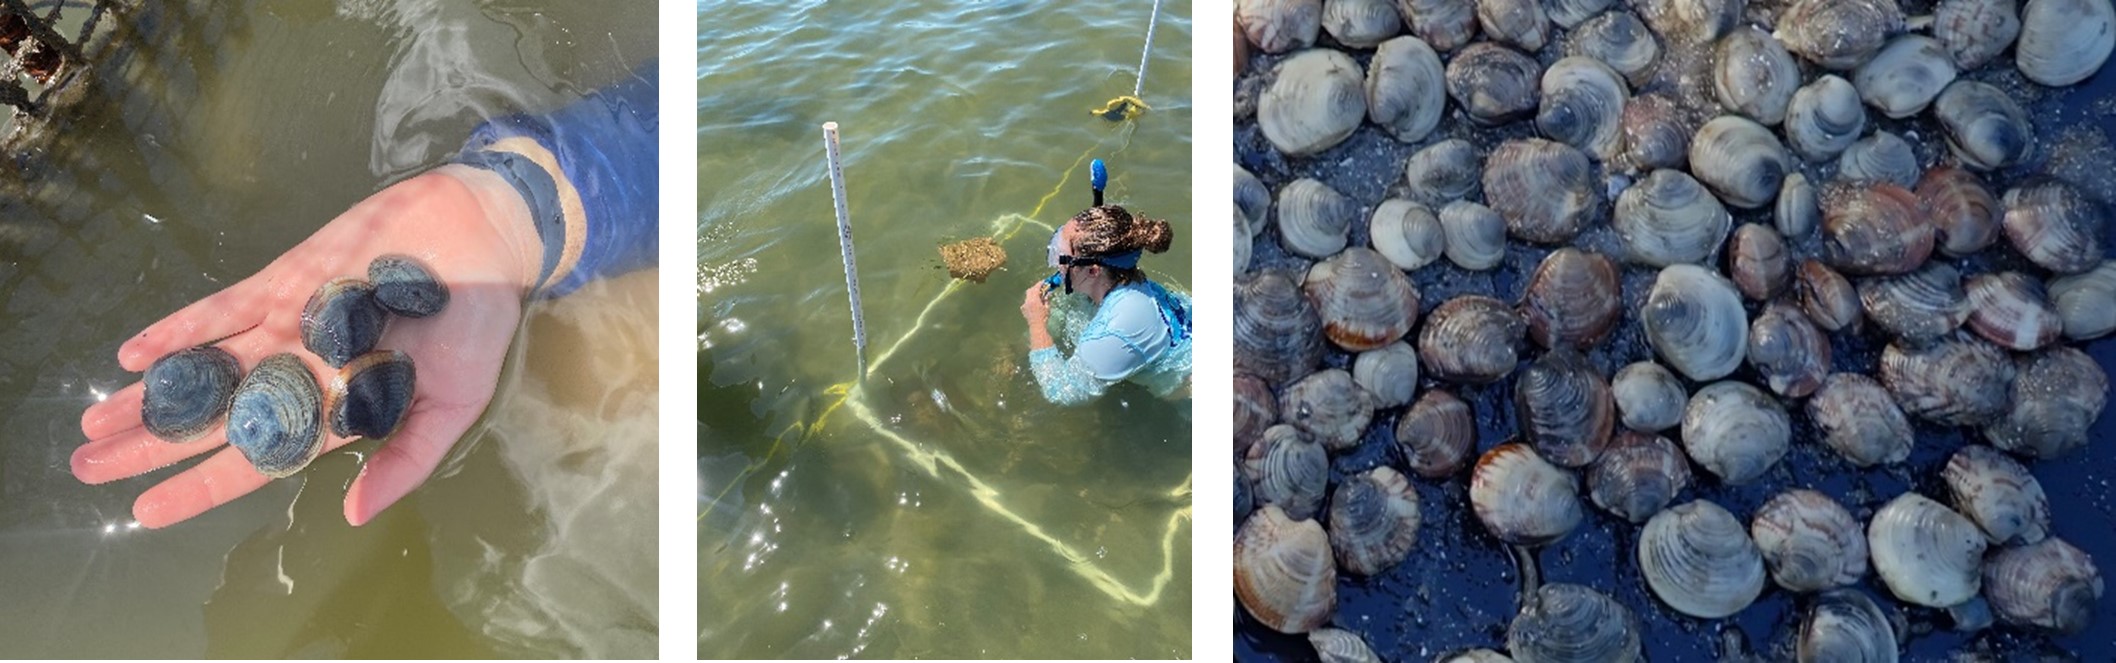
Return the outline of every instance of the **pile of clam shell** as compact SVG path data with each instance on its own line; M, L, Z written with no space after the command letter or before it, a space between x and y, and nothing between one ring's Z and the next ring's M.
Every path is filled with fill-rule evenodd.
M198 440L226 419L226 437L261 474L279 479L299 472L322 453L327 432L342 437L388 438L401 425L414 397L416 373L410 356L400 351L375 349L391 316L422 318L438 313L448 302L447 290L420 262L408 256L384 255L370 263L368 279L336 278L326 283L305 303L299 332L305 348L337 371L327 385L321 385L306 363L294 353L280 353L264 358L245 376L237 357L211 344L178 350L155 361L143 376L142 420L153 435L172 443Z
M1713 625L1720 656L1744 656L1753 637L1767 659L1896 661L1914 636L1940 629L2033 639L2082 633L2093 621L2104 583L2088 553L2058 537L2034 464L2080 458L2108 398L2108 376L2077 344L2116 331L2116 262L2108 259L2109 214L2095 187L2054 175L2055 127L2021 104L2092 78L2116 46L2116 11L2109 0L1327 0L1237 0L1237 29L1248 38L1235 88L1235 577L1241 624L1306 636L1323 660L1377 660L1365 637L1404 638L1405 624L1466 620L1469 652L1414 650L1446 660L1643 660L1641 619ZM1396 593L1391 623L1339 615L1339 592L1481 555L1512 560L1511 614L1491 615L1463 606L1426 615ZM1773 597L1793 613L1774 634L1734 627L1744 611Z

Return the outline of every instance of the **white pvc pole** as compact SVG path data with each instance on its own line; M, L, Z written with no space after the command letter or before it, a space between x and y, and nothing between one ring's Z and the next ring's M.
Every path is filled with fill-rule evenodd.
M1150 18L1145 44L1142 48L1141 62L1135 78L1134 98L1139 98L1143 89L1143 82L1154 31L1157 22L1160 0L1155 0Z
M838 125L835 121L822 124L825 140L826 152L840 242L843 266L847 282L853 327L853 335L860 376L863 380L866 374L865 351L867 343L864 328L861 299L854 255L852 232L850 227L839 148Z

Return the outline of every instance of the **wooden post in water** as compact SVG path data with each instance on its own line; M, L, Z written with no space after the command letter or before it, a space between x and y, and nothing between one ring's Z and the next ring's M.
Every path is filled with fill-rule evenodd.
M841 164L837 122L827 122L822 125L825 139L826 152L840 242L843 266L847 282L853 327L853 337L859 369L859 378L863 380L866 374L865 351L867 343L864 328L860 291L857 277L852 235L850 226Z

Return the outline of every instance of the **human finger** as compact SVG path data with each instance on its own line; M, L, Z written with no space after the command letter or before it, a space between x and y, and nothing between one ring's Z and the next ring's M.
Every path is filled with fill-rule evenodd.
M71 470L78 480L87 484L99 484L132 477L159 469L222 446L225 442L224 425L218 423L207 434L190 441L173 443L162 440L143 427L137 427L88 442L75 450L70 459Z
M362 525L422 484L446 456L449 451L476 420L483 408L449 404L411 412L401 429L374 452L349 488L344 505L344 514L348 523L355 526Z
M229 447L175 476L145 491L135 502L133 511L135 519L148 528L159 528L184 521L252 492L269 483L270 479L257 472L236 448Z
M270 312L272 295L270 289L256 285L258 275L201 299L150 325L121 345L118 354L119 365L130 372L143 372L155 360L171 352L225 338L260 324Z
M144 393L144 382L134 382L84 409L80 423L83 436L91 440L102 438L121 431L142 426L141 406Z

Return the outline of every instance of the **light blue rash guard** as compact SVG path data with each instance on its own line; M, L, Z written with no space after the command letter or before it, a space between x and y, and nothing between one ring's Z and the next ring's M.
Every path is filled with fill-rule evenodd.
M1148 280L1116 287L1107 294L1073 344L1073 356L1065 358L1056 347L1033 350L1029 355L1031 369L1047 401L1066 406L1085 404L1102 396L1111 385L1128 380L1146 387L1155 397L1167 397L1188 384L1192 368L1191 305L1188 295L1174 293Z

